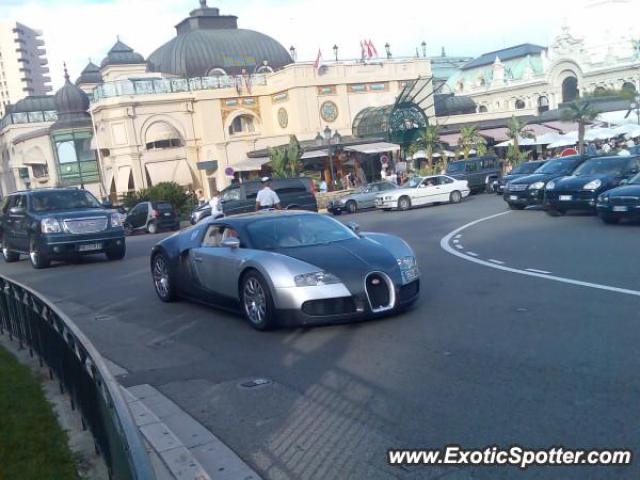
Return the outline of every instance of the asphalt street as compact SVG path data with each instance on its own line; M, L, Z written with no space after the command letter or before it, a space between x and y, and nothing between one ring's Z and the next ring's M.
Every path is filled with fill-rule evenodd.
M357 324L259 333L248 327L240 317L184 301L166 305L156 299L149 273L148 250L163 235L130 237L126 260L112 263L98 258L35 272L26 262L0 265L1 272L32 286L60 305L84 330L105 356L131 372L119 378L124 385L152 384L216 434L266 479L617 479L640 478L638 462L630 467L538 467L529 469L477 467L390 467L386 462L387 448L437 448L452 443L468 448L520 445L532 448L630 448L639 454L640 355L640 297L500 271L459 258L441 249L441 238L465 224L507 210L498 196L478 194L459 204L424 208L405 212L369 212L337 218L360 223L363 231L389 232L401 236L415 249L422 274L423 295L417 307L401 316ZM597 218L581 215L553 218L539 211L513 212L473 225L457 239L463 251L521 269L535 269L582 281L639 290L637 244L639 225L604 226ZM257 377L271 380L265 385L247 389L240 384Z

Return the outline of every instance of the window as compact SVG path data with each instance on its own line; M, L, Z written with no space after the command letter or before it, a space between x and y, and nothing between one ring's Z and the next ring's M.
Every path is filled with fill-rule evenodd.
M214 225L210 225L205 234L202 244L203 247L219 247L222 241L224 226Z
M229 134L232 135L240 133L252 133L255 131L254 120L252 116L246 115L240 115L234 119L229 127Z
M549 110L549 102L548 97L544 96L540 96L538 99L538 112L541 113L545 112Z
M225 190L222 194L222 200L226 202L229 201L236 201L240 200L240 189L237 187L231 189Z
M517 99L515 103L515 108L518 109L524 109L526 106L525 101L521 99Z
M482 168L488 169L491 168L495 168L496 166L496 160L493 158L487 158L489 159L484 159L482 162Z
M175 138L176 139L161 140L150 142L146 144L146 150L163 149L181 147L182 143L181 139Z
M33 165L32 166L32 172L34 177L36 178L40 178L48 176L48 166L45 164L35 164Z
M479 168L478 162L468 162L465 168L467 172L476 172Z
M260 67L259 67L257 71L258 75L259 74L273 73L273 69L269 66L264 65Z
M449 184L454 182L454 180L448 177L444 176L441 176L437 177L437 184L440 185L444 185Z
M221 76L226 76L227 74L225 70L221 68L217 67L213 68L208 71L206 76L218 77Z
M488 110L487 106L483 105L480 105L479 109L479 113L484 113L488 112Z

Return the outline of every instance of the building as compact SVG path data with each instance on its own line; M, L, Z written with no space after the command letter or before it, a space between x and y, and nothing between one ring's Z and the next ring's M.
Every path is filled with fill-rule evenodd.
M9 105L17 102L26 96L38 96L47 95L51 90L48 63L46 57L45 46L41 31L35 30L16 22L0 22L0 117L4 116Z
M450 76L447 82L447 88L457 96L466 97L473 101L471 110L439 120L440 125L453 125L520 116L537 116L582 96L600 95L623 90L631 94L640 91L640 28L634 18L634 5L637 10L637 0L588 0L583 11L577 11L547 47L527 43L483 54L467 63Z

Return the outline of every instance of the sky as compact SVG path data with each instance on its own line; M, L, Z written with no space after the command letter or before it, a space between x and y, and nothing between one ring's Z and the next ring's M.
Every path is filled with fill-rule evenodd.
M525 42L547 45L562 24L591 0L542 0L526 4L513 0L459 0L455 1L403 0L396 3L371 0L247 0L241 2L227 0L209 0L209 6L220 8L221 13L239 16L239 27L260 31L273 37L286 47L295 46L300 60L314 60L320 48L325 59L332 59L332 45L338 45L340 58L356 58L360 54L360 39L371 39L379 52L384 52L384 43L389 42L393 56L412 56L423 40L427 43L427 55L439 55L443 45L448 55L472 56ZM0 0L0 20L15 20L33 28L43 30L54 88L61 86L63 79L62 65L66 60L72 79L77 78L89 59L98 65L117 37L146 57L165 42L175 36L174 26L200 4L195 0Z

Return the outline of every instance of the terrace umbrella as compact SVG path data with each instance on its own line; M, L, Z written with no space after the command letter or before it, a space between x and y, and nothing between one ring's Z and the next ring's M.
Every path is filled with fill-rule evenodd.
M537 144L535 139L531 138L525 138L519 137L518 140L519 146L528 146L535 145ZM495 147L505 147L512 146L513 144L513 139L508 140L495 145Z
M604 140L618 136L612 128L595 127L595 128L588 129L585 133L585 140L588 141L600 140Z
M640 137L640 126L638 126L636 125L634 130L633 130L629 132L625 135L627 139L633 138Z
M564 135L559 136L557 140L548 145L548 148L556 148L575 145L578 141L578 132L570 132Z

